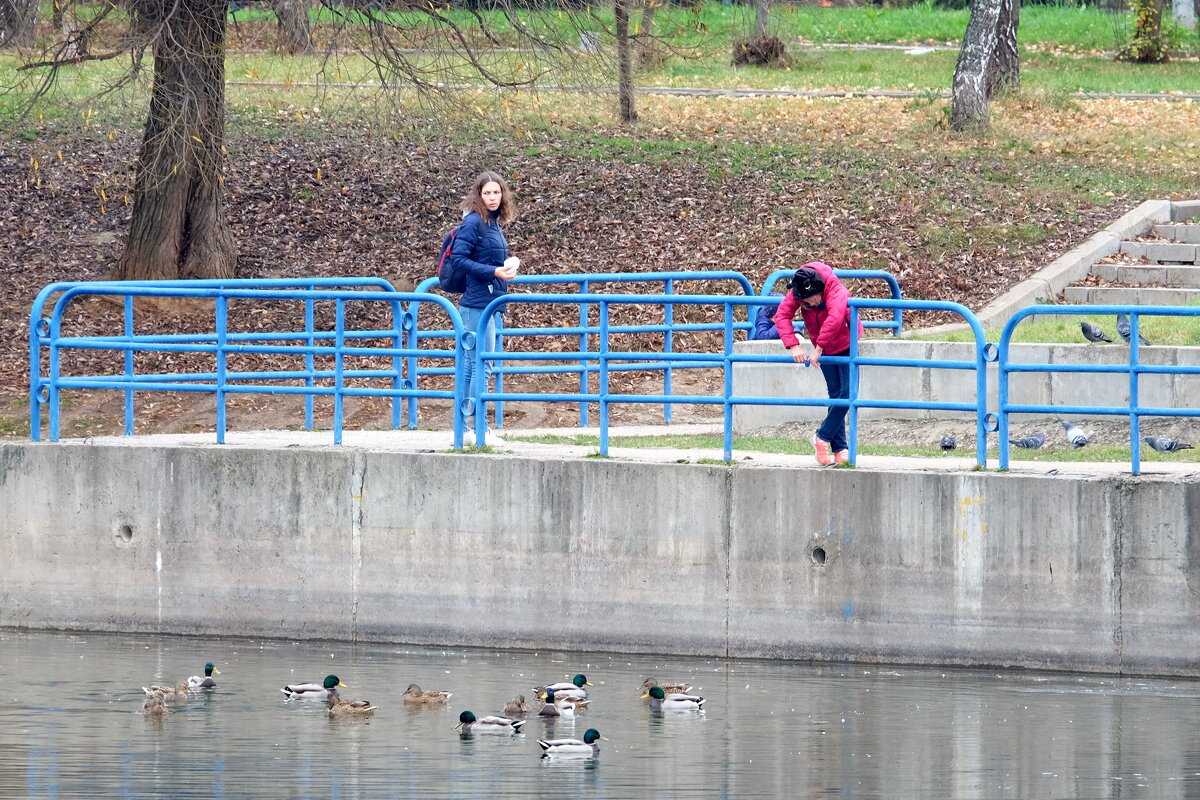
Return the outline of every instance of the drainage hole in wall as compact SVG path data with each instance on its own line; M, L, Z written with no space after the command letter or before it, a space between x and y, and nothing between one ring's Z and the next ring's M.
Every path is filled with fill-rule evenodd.
M813 549L811 556L813 563L817 565L824 565L826 560L826 551L822 548L818 547Z
M117 530L117 538L125 542L131 541L133 537L133 531L131 526L127 524L121 524Z

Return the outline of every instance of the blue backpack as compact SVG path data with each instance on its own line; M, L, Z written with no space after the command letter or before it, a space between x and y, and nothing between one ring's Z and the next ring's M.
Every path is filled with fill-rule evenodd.
M446 292L461 293L466 290L467 276L465 272L452 267L451 250L460 226L451 230L444 238L440 249L437 270L437 275L441 289Z

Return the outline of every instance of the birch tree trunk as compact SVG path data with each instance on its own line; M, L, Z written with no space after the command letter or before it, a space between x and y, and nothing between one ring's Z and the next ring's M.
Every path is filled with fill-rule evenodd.
M990 125L988 109L988 77L992 60L996 50L998 22L1004 0L975 0L971 5L970 17L954 73L952 89L950 128L957 131L973 128L986 128Z
M25 49L33 46L36 38L36 15L37 5L36 0L0 0L0 49Z
M615 0L614 12L618 75L619 116L622 123L632 123L638 118L635 105L632 54L632 50L629 32L629 15L628 0Z
M150 105L136 172L131 223L126 248L113 274L116 279L224 278L233 276L237 253L225 213L221 179L223 164L226 0L136 0L132 4L135 26L153 40L154 76Z
M315 52L311 39L311 21L309 15L309 0L271 0L271 5L277 17L278 33L276 48L278 52L295 55L308 54Z
M987 95L989 100L1004 92L1016 92L1020 87L1020 56L1017 43L1020 12L1020 0L1002 0L998 24L997 40L993 58L988 72Z

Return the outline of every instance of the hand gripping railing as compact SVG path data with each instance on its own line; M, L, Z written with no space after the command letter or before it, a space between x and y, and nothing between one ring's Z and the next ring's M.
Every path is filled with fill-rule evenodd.
M1131 470L1134 475L1141 473L1141 449L1140 420L1141 416L1199 417L1200 409L1184 408L1145 407L1140 404L1139 381L1141 375L1149 374L1172 375L1200 375L1200 367L1179 365L1147 365L1140 362L1140 348L1139 319L1144 316L1200 316L1200 307L1190 306L1054 305L1050 306L1032 306L1019 310L1010 318L1003 329L999 344L998 420L1000 469L1008 469L1010 453L1009 432L1009 415L1016 413L1128 416L1130 422ZM1086 315L1103 316L1128 314L1130 322L1129 360L1127 364L1030 364L1013 362L1011 337L1019 322L1027 317L1046 314L1080 316ZM1013 403L1010 399L1010 375L1029 372L1123 374L1128 376L1128 404L1120 406L1096 406Z
M989 349L977 318L965 306L947 302L857 298L851 300L851 345L849 357L822 356L826 362L850 364L850 399L738 396L733 393L733 363L794 363L790 355L734 354L735 310L738 306L760 306L775 303L775 298L691 295L543 294L510 294L492 301L484 310L477 333L481 335L490 317L504 304L563 304L592 303L599 307L598 351L547 352L475 351L475 374L482 375L485 361L493 361L496 374L518 370L504 362L541 361L581 361L591 363L599 378L596 392L585 389L577 393L521 392L489 391L483 382L477 382L475 402L524 401L598 403L600 418L600 455L607 456L609 444L609 406L614 403L684 403L723 406L723 451L726 462L732 460L733 408L738 405L820 406L849 406L850 463L855 464L857 445L857 407L926 409L974 412L978 417L977 462L986 467L987 399L985 361L994 348ZM721 353L671 353L670 359L695 368L720 368L724 371L721 396L677 395L665 386L662 394L612 394L609 389L610 374L625 369L641 369L662 359L663 354L612 350L609 337L619 327L610 325L610 307L622 305L696 305L722 308L722 321L716 324L724 333ZM865 358L858 354L857 316L862 308L950 311L964 316L976 338L976 359L971 362ZM976 397L974 403L872 400L858 399L858 369L865 365L976 370ZM483 444L486 422L483 414L476 414L476 444ZM522 371L555 370L554 366L530 368ZM554 330L559 333L573 333L576 329Z
M840 279L871 280L882 280L887 284L892 300L901 300L902 296L898 282L889 272L879 270L833 269L834 274ZM902 312L904 307L894 307L891 321L877 320L863 321L863 327L868 328L890 329L893 336L900 336L902 332ZM770 295L780 281L790 281L796 271L783 269L772 272L764 282L760 293L763 297ZM795 326L797 330L803 330L803 323L798 320Z
M542 286L574 286L580 295L588 295L597 287L609 284L663 283L663 295L674 296L678 285L693 282L733 281L746 297L754 297L754 291L750 281L741 273L734 271L664 271L637 273L601 273L546 275L519 275L509 284L519 287ZM641 365L639 369L663 371L667 395L671 392L674 369L690 368L688 364L667 357L674 351L674 336L677 332L719 330L721 326L709 323L675 324L673 304L663 306L664 320L662 324L634 326L613 326L613 333L657 332L663 335L663 358L658 363ZM503 350L504 336L567 334L579 336L579 352L589 351L589 336L598 333L597 327L589 324L590 304L580 299L578 303L578 326L535 329L504 328L501 316L495 316L497 350ZM589 377L597 370L582 358L575 365L538 369L542 372L578 373L581 394L587 393ZM445 331L419 330L413 332L415 348L422 339L446 337ZM419 368L414 357L409 366L409 374L415 376L437 373L437 368ZM419 284L416 292L429 292L440 284L434 276ZM415 428L417 420L416 398L411 398L408 411L409 426ZM579 406L580 427L588 426L588 404L581 402ZM498 428L503 426L503 401L497 401L494 408ZM663 403L664 421L670 424L672 417L671 403ZM753 330L753 321L739 321L734 326L740 330ZM503 372L497 372L495 376L497 392L503 392ZM417 308L412 308L413 318L418 319Z
M30 320L31 439L40 440L42 406L49 406L49 438L57 440L59 433L59 396L61 389L108 389L126 392L125 434L133 432L133 394L137 391L211 391L217 398L217 443L222 443L225 435L225 400L227 394L300 394L306 397L331 396L334 401L334 441L341 443L344 396L373 396L393 398L393 425L399 427L398 400L416 396L452 400L454 409L454 447L462 445L462 348L474 346L474 335L465 335L457 309L446 298L389 291L333 289L251 289L238 282L185 282L100 282L51 285L37 297ZM436 304L448 313L455 349L421 349L421 357L453 359L455 382L453 391L423 390L402 373L403 360L416 352L404 343L405 333L415 325L404 305L418 299ZM134 334L133 299L139 297L210 299L214 302L215 331L196 334ZM306 330L290 332L231 332L227 310L231 299L305 302ZM126 312L123 336L62 336L63 311L79 296L106 296L123 298ZM215 372L205 373L135 374L134 354L141 352L205 353L214 355ZM61 376L60 352L69 348L124 352L124 374L118 375ZM228 355L249 353L304 355L306 368L299 370L240 372L227 370ZM380 330L346 329L346 303L384 304L391 313L392 327ZM313 320L313 302L332 301L335 311L334 330L316 331ZM390 357L391 369L345 369L346 357ZM384 378L390 385L385 388L346 385L347 380ZM330 279L327 284L375 286L385 283L370 279ZM390 347L357 347L357 340L390 340ZM333 357L334 369L315 369L315 356ZM303 386L248 383L248 381L305 381ZM50 294L59 294L48 317L43 311ZM311 429L311 405L306 406L306 425ZM47 366L43 370L41 350L48 350ZM330 387L315 385L317 380L333 381Z

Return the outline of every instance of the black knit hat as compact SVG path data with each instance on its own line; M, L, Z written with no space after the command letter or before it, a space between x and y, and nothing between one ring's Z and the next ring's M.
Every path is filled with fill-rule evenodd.
M804 299L824 292L825 284L820 275L812 267L802 267L796 271L791 282L791 289L794 296L798 299Z

